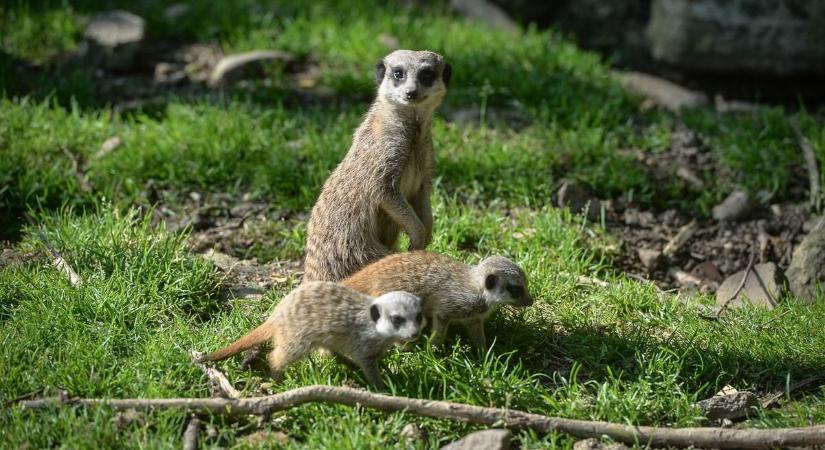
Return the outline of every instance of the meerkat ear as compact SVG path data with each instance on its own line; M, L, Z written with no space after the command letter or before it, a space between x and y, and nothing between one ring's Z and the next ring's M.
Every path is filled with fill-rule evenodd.
M373 304L370 309L370 313L371 317L374 322L377 322L380 317L380 314L379 309L377 305Z
M386 68L384 63L383 60L382 60L377 63L376 68L376 85L380 85L385 75Z
M445 63L442 73L442 79L445 86L446 87L448 87L450 82L451 76L452 71L451 66L449 63Z
M489 290L493 289L496 285L498 282L498 277L494 274L489 274L485 279L485 288Z

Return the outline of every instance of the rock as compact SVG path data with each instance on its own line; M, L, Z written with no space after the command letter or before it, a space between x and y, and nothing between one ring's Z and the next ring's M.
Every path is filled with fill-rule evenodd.
M450 5L453 9L471 19L490 25L491 27L510 32L514 32L518 31L518 25L498 6L486 0L451 0Z
M129 12L121 10L117 10L99 14L92 17L85 29L84 34L85 42L81 52L94 64L113 70L129 70L135 65L135 57L145 39L145 21L140 17Z
M688 70L734 74L746 73L778 76L800 74L825 74L825 47L821 44L825 36L825 3L818 1L685 0L652 0L647 33L651 43L651 51L654 58Z
M689 272L694 276L706 282L721 283L723 280L722 274L714 263L710 261L705 261L698 264Z
M712 420L728 419L732 420L746 417L749 413L753 413L759 404L758 398L754 393L745 391L740 391L735 393L726 395L719 395L697 402L696 406L700 408L705 417Z
M727 303L729 308L742 306L746 297L750 303L770 309L774 308L776 301L785 291L785 275L773 262L755 264L750 271L743 287L734 297L735 292L741 283L745 273L744 269L730 276L721 284L716 293L716 303L721 306Z
M191 6L187 4L183 3L174 3L165 8L163 12L163 18L168 21L173 22L179 19L188 14L191 10Z
M656 104L669 110L677 113L683 110L705 106L708 102L708 97L702 93L689 90L665 79L651 75L638 72L630 71L626 72L616 72L616 76L620 84L628 90L651 100Z
M791 290L794 295L808 303L812 303L816 300L817 284L825 288L825 219L822 219L803 239L801 243L795 248L787 274Z
M696 277L685 271L678 268L671 268L669 271L669 275L675 280L678 285L684 288L693 288L698 287L702 284L702 280Z
M629 448L622 443L615 442L609 443L602 442L598 439L594 438L590 438L584 440L578 441L573 445L573 450L624 450Z
M640 248L637 252L640 260L642 264L646 270L651 271L655 269L661 261L662 252L654 249Z
M285 52L274 50L260 50L228 55L221 58L212 70L207 81L208 85L213 87L241 78L256 69L260 70L263 63L275 61L285 62L290 62L295 59L293 55Z
M428 433L424 430L416 423L410 423L404 426L400 434L408 443L413 443L419 441L426 441L428 438Z
M734 191L727 196L722 202L712 208L712 217L717 220L736 221L745 218L750 211L752 206L750 197L745 191Z
M107 139L103 142L98 150L95 154L94 159L98 159L102 158L111 153L119 147L122 143L122 139L118 136L114 136Z
M557 204L559 208L568 208L571 213L577 214L586 211L588 220L594 221L599 219L601 212L601 203L598 199L594 197L590 189L581 185L571 182L563 182L557 193Z
M504 429L489 429L472 433L459 440L441 447L441 450L507 450L511 448L511 431Z

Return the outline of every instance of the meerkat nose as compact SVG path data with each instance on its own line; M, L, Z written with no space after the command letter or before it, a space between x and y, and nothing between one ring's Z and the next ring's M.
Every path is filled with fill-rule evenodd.
M406 92L406 99L408 100L412 100L416 99L418 94L417 90L410 90Z

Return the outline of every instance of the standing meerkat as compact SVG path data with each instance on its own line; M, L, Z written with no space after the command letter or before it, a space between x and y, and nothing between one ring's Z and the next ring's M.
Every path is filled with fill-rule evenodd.
M381 389L385 386L380 377L379 363L390 346L396 342L417 340L424 322L421 299L407 292L392 291L373 298L339 284L330 282L312 282L303 284L283 299L264 323L228 346L199 358L198 362L222 360L269 340L273 343L267 358L272 377L277 380L282 379L284 369L315 349L321 347L341 356L362 370L368 382Z
M344 285L373 296L396 290L403 290L420 297L424 304L424 315L432 324L433 338L431 342L436 345L443 343L449 323L457 322L463 325L472 344L478 348L486 348L484 321L499 305L506 304L518 307L530 306L534 301L529 293L526 275L520 267L508 258L497 256L488 257L475 266L468 265L446 256L424 251L414 251L390 255L369 265L343 281Z
M370 263L393 252L401 229L409 236L411 249L423 249L431 242L433 224L430 201L434 164L431 125L433 112L445 96L451 75L451 68L438 53L427 51L396 50L385 57L376 66L377 96L360 126L355 130L352 146L342 161L325 182L321 193L312 210L308 225L304 280L340 281Z

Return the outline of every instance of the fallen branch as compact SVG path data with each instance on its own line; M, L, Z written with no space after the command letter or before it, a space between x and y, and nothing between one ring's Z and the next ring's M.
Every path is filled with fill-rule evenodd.
M45 234L38 228L38 234L41 240L53 257L52 265L62 272L68 277L69 281L72 286L77 286L81 284L82 280L67 261L63 257L51 244Z
M815 152L809 141L801 131L798 122L791 120L791 125L796 135L799 147L801 148L806 164L809 179L810 203L812 207L817 207L819 202L821 193L820 177Z
M193 363L201 369L207 377L209 381L209 386L213 396L227 398L240 398L241 396L240 392L236 389L224 374L215 368L202 363L195 362L203 355L201 352L193 351L192 350L191 355L193 359Z
M192 416L189 420L183 435L182 442L182 446L183 450L196 450L198 447L198 443L200 431L200 420L196 417Z
M684 245L694 235L698 228L697 222L693 220L680 228L677 233L664 247L662 254L666 257L670 257L677 253Z
M815 375L801 380L791 385L785 390L779 390L763 399L760 402L762 408L766 409L775 405L783 397L808 386L825 380L825 376L821 375Z
M266 415L308 403L321 402L371 408L386 412L403 412L432 418L456 420L491 426L503 426L515 430L528 429L540 434L559 432L582 438L607 436L619 442L660 447L738 448L761 449L795 446L825 445L825 425L797 428L769 429L679 428L674 429L552 417L515 410L469 405L451 402L391 396L345 387L315 385L291 390L269 396L237 399L201 398L137 399L65 399L53 398L24 401L18 404L24 409L41 409L64 405L105 406L116 410L129 409L184 409L193 413L241 415Z

